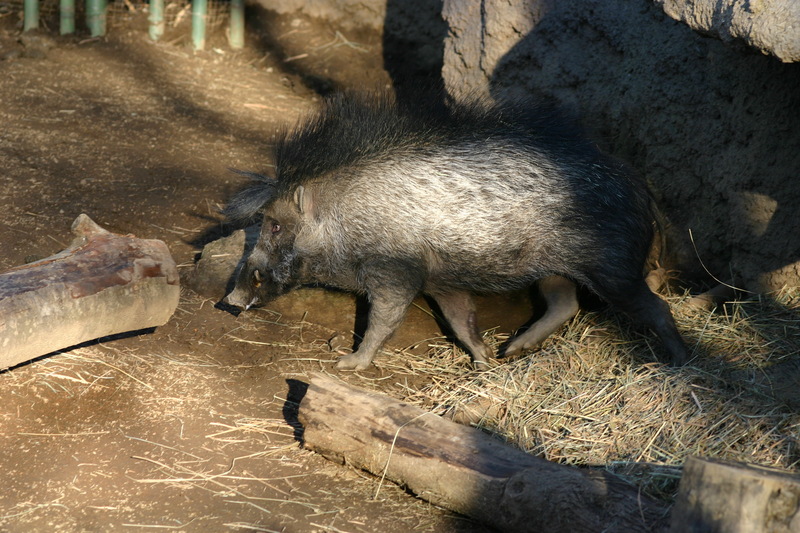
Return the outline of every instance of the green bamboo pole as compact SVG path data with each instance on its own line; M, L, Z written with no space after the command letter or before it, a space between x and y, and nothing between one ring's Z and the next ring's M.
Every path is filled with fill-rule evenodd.
M202 50L205 45L205 41L207 10L207 0L192 0L192 36L194 48L196 50Z
M244 44L245 18L244 5L244 0L231 0L230 5L230 46L234 49L239 49L243 48Z
M86 21L92 37L97 37L105 35L106 31L106 0L86 0Z
M35 29L39 27L39 4L38 0L25 0L23 10L24 16L23 27L23 31L27 31L31 29Z
M150 0L150 11L149 20L150 24L149 29L149 36L154 41L158 41L164 33L165 24L164 21L164 0Z
M74 0L60 0L60 34L71 34L75 32L75 5Z

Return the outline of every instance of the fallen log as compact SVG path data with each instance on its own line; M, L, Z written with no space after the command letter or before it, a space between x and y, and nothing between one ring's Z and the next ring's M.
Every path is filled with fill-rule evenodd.
M508 446L479 430L448 421L434 414L385 396L353 387L327 376L315 374L299 406L298 419L303 426L302 440L305 446L327 457L365 470L406 487L419 497L472 518L502 531L566 533L595 532L637 532L666 531L668 527L668 507L640 494L637 489L605 471L576 468L555 464Z
M695 532L716 533L748 533L752 532L795 533L800 532L800 476L769 468L759 466L690 457L684 466L671 527L673 533Z
M52 352L105 336L163 325L176 310L179 294L179 279L176 265L163 241L138 239L131 235L118 235L107 231L82 214L73 223L72 230L76 237L69 247L60 253L36 262L16 267L0 275L0 370Z

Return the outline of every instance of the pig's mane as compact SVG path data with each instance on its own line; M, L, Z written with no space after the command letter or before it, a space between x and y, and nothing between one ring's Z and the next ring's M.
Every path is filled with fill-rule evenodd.
M574 147L583 141L575 122L566 119L552 106L535 105L528 101L512 100L493 102L487 98L468 96L456 102L445 103L441 100L429 100L411 103L398 103L387 93L340 93L325 100L319 111L279 134L274 150L278 195L291 194L296 186L320 176L337 177L337 170L350 169L417 152L439 150L448 146L497 138L511 143L516 139L529 145L533 136L541 149L561 149L565 146Z
M494 102L488 98L472 95L446 103L444 98L410 103L399 103L388 93L361 93L345 92L325 99L319 110L279 133L274 146L275 177L241 171L234 171L252 178L251 182L232 198L223 213L231 220L242 221L254 218L264 206L280 196L291 196L296 187L318 177L333 179L351 174L336 171L356 168L425 151L443 150L449 146L500 139L504 142L520 142L529 147L533 141L539 150L552 152L569 150L574 155L596 153L583 138L576 122L567 118L553 106L517 99Z
M252 222L260 212L262 208L273 200L276 195L277 184L274 178L256 173L234 169L230 171L249 177L250 181L231 198L222 212L228 221L238 224Z

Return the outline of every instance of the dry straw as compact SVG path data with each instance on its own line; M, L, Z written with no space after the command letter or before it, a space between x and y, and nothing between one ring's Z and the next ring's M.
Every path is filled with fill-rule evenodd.
M800 380L800 287L766 298L730 303L715 312L698 311L685 304L686 296L668 298L679 326L696 358L686 367L675 369L657 362L658 346L650 333L631 330L626 319L604 312L582 313L557 335L547 340L541 350L512 361L501 361L483 373L468 370L470 360L464 352L443 340L432 343L429 352L419 357L407 351L376 360L383 371L394 371L396 376L404 376L393 394L425 408L485 430L526 451L563 464L605 467L637 482L651 495L668 499L674 496L682 462L690 455L722 458L794 469L800 468L800 398L794 399ZM485 338L497 348L508 338L488 331ZM409 383L408 374L417 377Z

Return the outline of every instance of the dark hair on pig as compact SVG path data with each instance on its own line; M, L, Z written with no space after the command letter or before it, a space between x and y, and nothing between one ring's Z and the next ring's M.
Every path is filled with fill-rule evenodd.
M230 168L232 172L248 177L252 180L234 195L222 211L222 213L229 222L236 223L244 223L252 221L259 213L261 209L275 197L277 184L274 178L256 173Z
M236 173L250 177L253 181L235 195L222 213L233 222L247 221L255 217L264 206L278 197L289 197L298 186L310 180L326 176L329 180L340 169L352 170L383 160L399 158L468 141L498 138L530 147L533 140L542 151L580 158L584 153L592 157L597 153L582 136L577 122L554 106L520 100L502 100L495 102L487 97L468 95L462 100L447 103L435 99L409 104L399 104L389 92L343 92L324 99L318 111L279 132L274 147L275 178L233 169Z
M279 134L274 150L278 197L290 195L296 187L312 179L330 175L339 169L353 169L384 160L403 157L464 142L500 138L530 146L532 138L545 151L579 150L594 154L594 150L582 138L578 123L554 106L519 100L502 100L495 102L487 97L468 95L462 100L447 103L435 99L407 104L398 103L391 94L383 92L342 92L325 99L319 110Z

